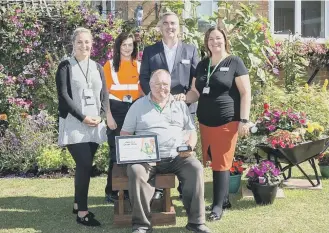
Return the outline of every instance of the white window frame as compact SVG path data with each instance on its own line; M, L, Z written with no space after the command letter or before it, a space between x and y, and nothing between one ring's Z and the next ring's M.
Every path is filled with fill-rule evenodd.
M306 41L308 40L312 40L316 39L315 41L318 43L325 43L329 38L329 1L325 0L324 2L325 6L324 16L325 38L306 38L302 37L302 40ZM269 10L269 14L270 30L274 38L279 39L286 39L290 36L287 34L274 34L274 0L269 0L268 3ZM295 0L295 34L301 34L301 15L302 3L301 5L302 0Z

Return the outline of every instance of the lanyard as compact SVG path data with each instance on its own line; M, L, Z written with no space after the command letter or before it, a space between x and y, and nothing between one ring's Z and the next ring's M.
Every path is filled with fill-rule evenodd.
M79 63L77 59L75 58L76 61L78 65L86 80L88 87L89 89L91 85L88 81L87 75L89 74L89 57L88 60L87 69L86 74L84 73L82 68Z
M213 74L217 68L219 64L220 64L223 59L220 60L214 68L212 72L210 73L211 62L211 58L209 58L209 63L208 67L207 78L206 87L210 86L209 85L210 78Z
M162 113L163 109L160 107L161 106L156 103L152 101L155 108L158 112Z

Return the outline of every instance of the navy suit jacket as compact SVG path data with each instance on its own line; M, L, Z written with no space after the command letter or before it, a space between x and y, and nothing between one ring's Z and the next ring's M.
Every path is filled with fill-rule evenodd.
M199 61L199 59L196 47L179 41L177 47L176 55L172 71L171 73L171 77L179 77L180 85L171 88L171 93L174 94L185 93L188 88L190 87L192 78L196 76L195 75L196 67ZM150 88L149 83L152 72L158 69L164 69L169 72L162 40L153 45L149 46L144 49L143 54L141 65L139 78L141 87L144 93L147 94L150 92Z

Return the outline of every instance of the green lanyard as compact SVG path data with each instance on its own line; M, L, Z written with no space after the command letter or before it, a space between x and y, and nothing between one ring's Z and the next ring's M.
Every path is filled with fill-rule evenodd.
M223 59L220 60L214 68L212 72L210 73L211 62L211 58L209 58L209 63L208 67L207 78L206 87L209 87L209 84L210 78L213 74L217 68L219 64L220 64Z
M160 107L161 106L156 103L152 101L152 103L153 103L155 108L158 112L162 113L163 109Z

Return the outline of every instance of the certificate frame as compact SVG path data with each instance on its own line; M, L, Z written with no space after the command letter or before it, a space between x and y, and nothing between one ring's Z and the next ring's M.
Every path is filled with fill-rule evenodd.
M117 164L141 163L148 163L148 162L152 163L157 162L161 160L160 158L158 142L156 135L130 135L128 136L116 136L115 138L116 150L116 154Z

